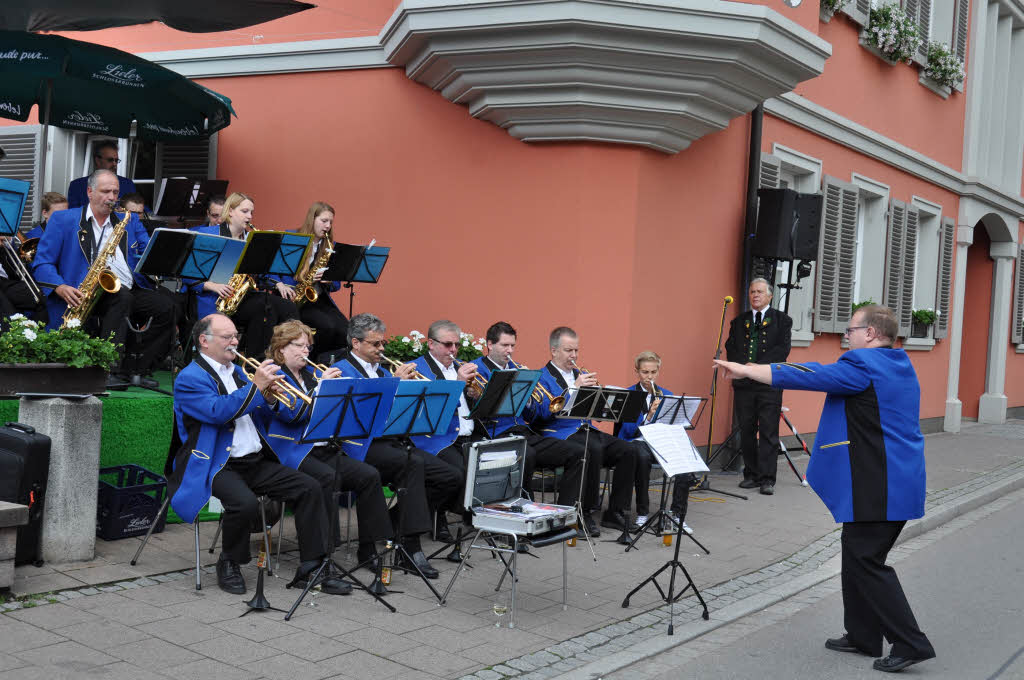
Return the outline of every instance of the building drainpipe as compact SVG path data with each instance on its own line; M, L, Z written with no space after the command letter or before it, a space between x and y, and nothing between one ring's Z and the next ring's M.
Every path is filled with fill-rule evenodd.
M757 214L757 191L759 187L760 167L760 152L762 141L762 134L764 111L762 102L751 112L750 142L749 147L745 221L742 249L743 257L738 298L743 301L743 309L747 311L749 304L746 293L749 287L753 263L752 244L756 232Z

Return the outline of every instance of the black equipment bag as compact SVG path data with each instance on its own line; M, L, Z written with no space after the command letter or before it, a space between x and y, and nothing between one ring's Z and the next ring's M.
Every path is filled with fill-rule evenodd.
M40 539L44 504L49 468L51 441L49 437L38 433L30 426L18 423L8 422L0 430L0 500L29 506L29 523L18 528L15 561L15 565L32 563L36 566L42 566Z

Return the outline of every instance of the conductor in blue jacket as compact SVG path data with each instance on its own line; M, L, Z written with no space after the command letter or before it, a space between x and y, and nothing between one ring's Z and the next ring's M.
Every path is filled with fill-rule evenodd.
M892 643L889 655L875 660L874 669L892 673L935 656L934 648L917 623L894 570L884 562L907 520L919 518L924 514L926 479L923 437L919 427L920 387L913 367L904 350L891 347L898 333L898 320L888 307L873 305L857 309L845 331L851 349L831 365L783 363L747 365L716 360L728 371L729 378L746 378L781 388L827 392L806 479L837 520L842 523L842 588L846 634L826 641L826 648L881 657L883 636Z

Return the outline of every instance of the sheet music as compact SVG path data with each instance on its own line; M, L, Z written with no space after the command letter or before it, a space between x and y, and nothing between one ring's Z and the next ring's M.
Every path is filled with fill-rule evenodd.
M691 417L696 415L700 407L701 397L691 397L683 395L664 395L660 398L662 402L659 406L658 412L651 424L661 423L671 425L677 425L691 426ZM681 400L682 404L676 410L675 403Z
M669 476L692 472L708 472L709 470L694 445L684 425L670 425L662 423L639 426L641 434L657 458L659 463Z

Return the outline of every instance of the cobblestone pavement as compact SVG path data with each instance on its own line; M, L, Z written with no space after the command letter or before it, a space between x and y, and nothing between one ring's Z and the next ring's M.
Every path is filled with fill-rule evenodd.
M674 607L675 635L664 635L670 613L651 586L633 596L627 609L620 607L625 594L673 554L654 537L642 538L639 551L624 554L620 545L598 542L596 564L583 544L569 550L569 607L561 610L561 551L556 547L538 550L539 560L521 556L516 629L495 626L507 622L491 610L508 596L493 590L501 571L484 551L476 551L443 609L420 582L400 576L387 600L399 610L393 615L364 594L342 597L313 594L288 623L270 611L239 618L255 584L255 570L243 567L251 591L241 598L217 590L206 549L216 525L202 524L204 589L194 591L192 527L177 525L154 537L134 569L127 564L139 542L134 539L99 544L97 559L86 564L17 568L15 591L26 598L5 604L0 619L0 678L122 677L314 678L496 678L600 677L730 624L800 593L800 597L838 573L838 533L819 500L780 465L776 496L734 500L712 494L692 494L688 521L713 553L707 557L685 538L680 557L709 605L711 621L703 621L691 592ZM959 435L940 434L927 437L929 489L926 518L908 525L901 538L906 541L1024 485L1024 461L1018 441L1024 437L1024 421L1011 421L1003 426L972 426ZM296 562L286 551L278 578L267 578L267 596L276 607L287 607L298 594L283 587ZM451 564L439 560L441 590L454 570ZM733 489L736 477L715 475L713 486Z

